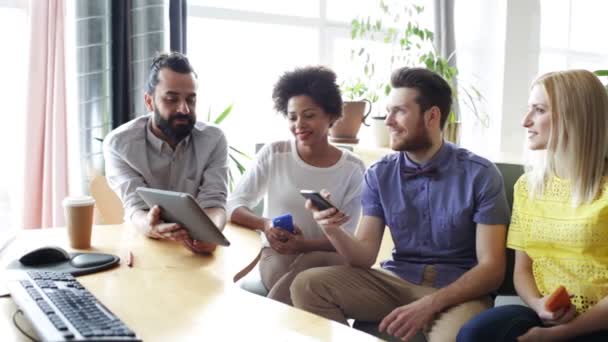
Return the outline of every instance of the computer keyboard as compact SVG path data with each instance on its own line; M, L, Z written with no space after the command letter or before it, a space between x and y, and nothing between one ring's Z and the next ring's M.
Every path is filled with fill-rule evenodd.
M37 271L15 271L7 285L13 299L28 318L42 341L140 341L136 334L102 304L69 273Z

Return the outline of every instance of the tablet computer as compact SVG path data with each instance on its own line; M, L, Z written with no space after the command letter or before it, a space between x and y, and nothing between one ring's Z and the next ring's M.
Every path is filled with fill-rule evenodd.
M191 238L193 239L225 246L231 245L220 230L210 219L191 195L187 193L176 192L143 187L139 187L135 190L142 198L150 208L157 204L161 209L161 219L166 222L172 222L177 223L187 230Z

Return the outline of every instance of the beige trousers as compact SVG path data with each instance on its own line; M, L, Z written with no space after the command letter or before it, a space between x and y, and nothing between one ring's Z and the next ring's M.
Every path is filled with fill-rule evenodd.
M267 247L262 249L259 267L261 278L264 285L269 291L268 297L292 306L290 291L290 287L295 277L301 272L310 268L345 264L345 260L342 256L335 252L322 252L318 251L299 254L289 255L280 254L271 248Z
M425 269L423 282L420 286L406 281L386 271L375 269L363 269L346 266L336 266L311 269L301 273L293 282L291 290L293 304L297 307L347 325L347 318L371 322L379 322L395 308L412 302L438 290L431 286L435 283L436 271L430 266ZM434 321L428 326L423 331L428 341L437 342L454 341L461 327L474 316L492 306L492 300L488 295L478 299L460 304L449 308L437 315Z

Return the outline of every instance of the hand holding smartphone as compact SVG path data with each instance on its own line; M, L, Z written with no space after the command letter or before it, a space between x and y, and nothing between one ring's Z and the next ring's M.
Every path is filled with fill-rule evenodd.
M545 303L545 307L548 311L555 312L561 309L567 309L571 304L570 297L564 286L559 286L549 297Z
M330 208L334 208L338 209L334 205L323 197L319 192L310 190L300 190L300 194L306 199L310 199L313 204L317 209L321 210L325 210Z

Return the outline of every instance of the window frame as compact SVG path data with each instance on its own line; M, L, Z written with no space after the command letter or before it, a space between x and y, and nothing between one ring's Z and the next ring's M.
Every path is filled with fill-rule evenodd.
M577 50L576 48L572 48L572 37L573 9L577 4L572 0L567 0L568 8L568 16L567 21L563 23L567 26L566 48L560 48L544 45L542 39L542 34L539 43L539 60L538 64L539 70L543 70L543 65L541 65L542 55L556 55L565 58L565 69L572 69L573 65L576 61L587 60L608 60L608 53L599 53ZM541 14L543 9L543 4L541 2ZM543 25L542 21L542 13L541 15L541 25ZM549 2L545 2L546 6ZM577 6L581 6L580 2Z

